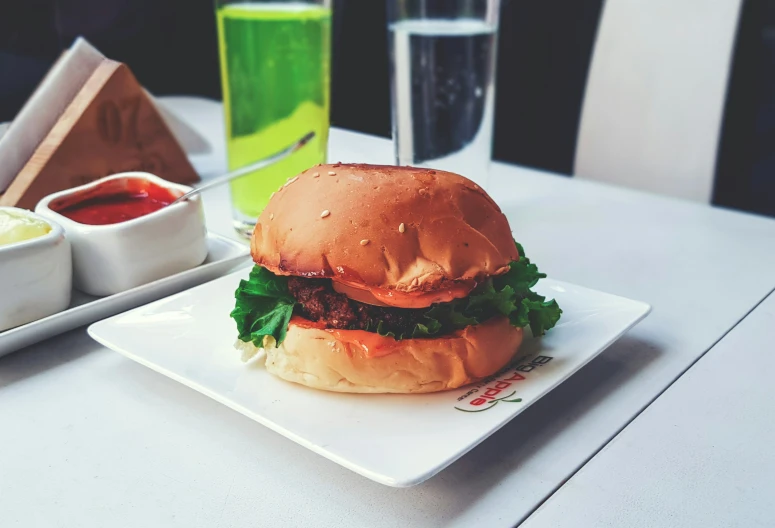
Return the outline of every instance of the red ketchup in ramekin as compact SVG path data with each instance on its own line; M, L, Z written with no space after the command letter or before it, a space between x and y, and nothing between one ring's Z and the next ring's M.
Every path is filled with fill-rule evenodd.
M172 203L180 194L147 180L137 179L125 180L120 188L114 182L108 182L93 188L86 194L63 199L51 204L53 210L63 216L81 224L92 225L109 225L124 222L145 216L161 209Z

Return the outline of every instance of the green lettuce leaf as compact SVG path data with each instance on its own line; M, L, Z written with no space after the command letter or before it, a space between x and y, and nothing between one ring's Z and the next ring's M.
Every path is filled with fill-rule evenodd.
M274 339L276 347L284 340L296 301L288 291L286 277L276 275L261 266L254 266L248 280L242 280L235 293L236 305L230 315L236 322L240 341L251 342L258 347L263 346L265 336L270 336Z
M525 255L522 246L515 242L519 251L520 260L511 262L508 273L492 278L480 285L466 298L433 305L423 315L424 321L415 325L411 332L397 334L391 331L382 320L366 330L397 339L431 337L444 334L483 322L495 316L507 316L512 325L519 328L530 326L533 336L540 336L556 325L563 312L555 300L548 300L530 289L542 278L546 277ZM240 341L252 342L257 346L262 346L264 336L271 335L275 340L275 346L283 341L296 301L287 290L287 278L275 275L260 266L255 266L248 281L242 281L235 295L237 300L236 306L231 315L237 323Z
M511 262L509 271L486 282L473 291L469 297L451 302L434 305L425 314L425 318L435 322L441 333L464 328L469 325L481 323L497 315L507 316L514 327L530 327L534 336L542 336L557 323L560 318L562 311L555 300L547 301L544 297L530 290L541 278L547 277L525 256L523 247L517 243L517 247L521 256L520 260Z
M523 298L521 303L526 309L531 331L534 336L539 336L544 335L546 331L554 327L561 317L562 312L556 300L546 301L545 297L531 291L529 291L525 298Z
M516 293L523 293L535 286L539 279L546 277L546 274L540 273L536 265L531 263L529 258L526 257L523 247L515 241L520 257L519 261L512 261L510 265L510 270L506 274L495 277L493 280L495 288L499 290L508 285L512 287Z

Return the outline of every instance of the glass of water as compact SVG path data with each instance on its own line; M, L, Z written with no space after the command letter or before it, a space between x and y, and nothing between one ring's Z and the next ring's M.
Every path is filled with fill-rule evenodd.
M392 107L392 131L397 164L434 168L459 173L486 187L491 155L495 88L494 82L500 0L388 0L388 24L391 61Z

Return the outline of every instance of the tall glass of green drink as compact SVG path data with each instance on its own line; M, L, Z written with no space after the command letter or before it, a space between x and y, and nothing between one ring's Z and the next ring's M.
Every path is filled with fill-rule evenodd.
M219 47L229 170L237 169L284 148L311 130L316 134L311 142L291 156L273 165L231 182L232 209L236 229L247 237L251 235L257 218L272 194L290 177L318 163L325 163L329 128L330 74L331 0L284 1L280 0L262 1L216 0Z

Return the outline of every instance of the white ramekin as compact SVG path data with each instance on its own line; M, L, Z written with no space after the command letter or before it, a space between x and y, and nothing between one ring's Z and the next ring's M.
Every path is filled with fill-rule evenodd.
M23 241L0 246L0 331L35 321L66 309L70 304L72 288L72 271L71 248L62 227L56 223L29 211L12 207L0 207L0 211L5 211L33 218L45 222L51 226L51 231L42 236Z
M206 230L202 202L198 196L141 217L120 223L107 225L88 225L73 221L55 211L57 203L71 202L81 196L86 197L99 186L114 186L117 192L128 179L142 179L171 190L177 195L190 191L191 187L169 182L152 174L141 172L128 172L109 176L82 186L52 194L41 200L35 208L37 213L58 223L63 227L72 246L73 256L73 278L75 288L91 295L104 296L115 294L199 266L207 256Z

